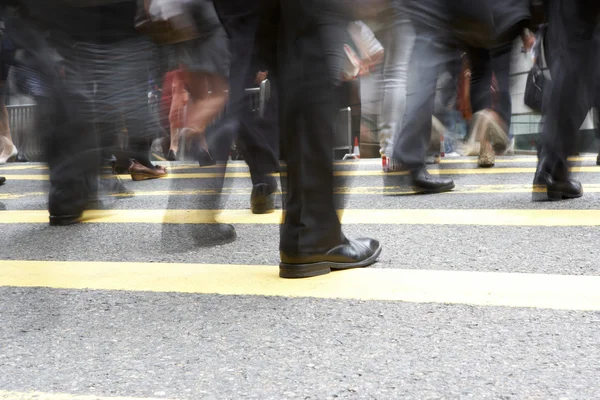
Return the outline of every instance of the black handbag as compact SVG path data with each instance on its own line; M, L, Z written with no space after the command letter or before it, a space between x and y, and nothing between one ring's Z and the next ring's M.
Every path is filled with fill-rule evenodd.
M541 27L537 35L537 40L533 50L535 55L535 60L533 65L528 74L525 88L524 99L524 104L536 112L541 113L542 109L544 88L546 86L548 79L545 74L546 70L544 52L544 39L545 27Z

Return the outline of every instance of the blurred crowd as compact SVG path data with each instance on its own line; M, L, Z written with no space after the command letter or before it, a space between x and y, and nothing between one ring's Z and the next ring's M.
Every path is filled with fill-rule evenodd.
M128 173L134 181L167 178L169 167L151 160L153 142L164 161L195 160L218 176L209 182L217 194L222 187L227 160L241 158L248 164L252 180L251 211L258 214L273 212L278 184L275 176L284 164L286 173L282 180L284 215L280 235L281 277L298 278L319 275L333 270L368 266L377 260L382 246L375 238L348 239L343 233L336 209L342 208L339 195L334 195L334 148L339 147L340 112L350 109L351 120L347 154L360 142L361 150L381 159L384 185L406 187L417 193L438 193L453 190L454 180L429 174L427 164L439 163L442 156L476 155L478 168L488 168L510 148L512 107L510 87L511 53L517 41L535 60L525 88L525 104L543 116L536 174L533 178L533 200L560 200L582 196L582 185L571 177L567 157L574 152L574 137L596 99L600 3L591 0L63 0L2 0L1 86L4 94L9 81L15 92L33 99L36 117L30 133L40 139L50 171L49 220L53 227L81 222L86 209L94 209L101 194L128 192L118 179L100 179L102 168L110 167L116 176ZM5 102L0 113L0 162L27 161L27 134L14 143ZM235 240L235 227L213 221L206 236L220 243ZM258 93L260 105L250 105L249 93Z

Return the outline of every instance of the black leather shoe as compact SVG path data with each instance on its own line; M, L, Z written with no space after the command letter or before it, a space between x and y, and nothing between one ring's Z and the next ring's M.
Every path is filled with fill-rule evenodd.
M596 164L599 165L600 165L600 155L599 153L596 160Z
M202 148L198 148L196 151L195 157L198 162L200 167L207 166L211 166L216 164L216 162L212 157L209 152L205 150Z
M78 214L74 215L50 215L49 222L50 226L67 226L76 224L82 221L81 220L82 214Z
M420 169L412 172L411 171L412 183L418 193L439 193L449 191L455 188L454 180L447 178L435 177L429 174L429 173L425 167Z
M327 274L333 270L340 270L365 267L375 263L380 254L382 249L381 245L377 240L366 238L360 238L337 246L322 254L302 254L292 255L281 252L280 275L281 278L304 278L317 276Z
M195 243L199 247L214 247L214 246L227 244L236 241L237 235L235 228L231 224L215 223L211 224L205 224L195 227L192 233Z
M168 155L167 153L166 160L169 161L177 161L177 157L174 151L173 150L169 150Z
M4 177L0 177L0 185L1 185L5 184L6 180L6 178Z
M550 173L538 171L534 179L532 201L557 201L565 199L572 199L582 197L583 193L583 189L581 183L575 179L559 180L553 178Z
M275 199L274 190L271 185L264 183L253 185L251 197L251 207L252 213L257 214L265 214L274 212L275 208Z

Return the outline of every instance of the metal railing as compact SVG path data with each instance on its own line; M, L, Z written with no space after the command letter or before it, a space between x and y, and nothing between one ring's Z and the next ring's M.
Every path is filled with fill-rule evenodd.
M39 161L43 155L41 138L34 134L35 114L36 104L26 104L22 105L6 105L8 115L9 125L15 144L19 150L23 152L33 161Z
M26 104L22 105L11 105L7 106L10 128L16 145L21 150L33 161L41 161L43 154L43 150L42 141L39 135L35 134L35 104ZM336 125L334 145L334 154L338 153L342 151L352 152L352 129L351 110L349 107L340 110ZM265 117L266 108L271 96L271 89L269 80L264 80L259 87L246 89L246 93L248 97L249 105L252 111L258 113L261 118ZM149 104L153 118L158 118L158 101L150 99ZM214 123L218 122L225 115L226 111L225 109L217 118Z

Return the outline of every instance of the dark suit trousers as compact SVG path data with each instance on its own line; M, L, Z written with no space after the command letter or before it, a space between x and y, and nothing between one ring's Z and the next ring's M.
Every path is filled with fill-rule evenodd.
M598 87L599 49L597 18L600 12L600 3L583 0L551 0L548 10L549 24L546 39L546 53L552 79L544 89L543 108L544 117L539 158L543 168L557 179L563 180L569 176L567 157L572 153L578 131L594 101Z
M224 27L230 38L230 46L232 58L232 67L230 73L230 97L225 121L220 124L217 141L221 141L217 157L222 160L226 159L231 144L237 135L244 151L244 158L249 167L253 184L264 183L273 183L274 179L268 175L278 170L279 166L278 150L279 146L277 130L277 86L274 78L270 77L273 92L263 119L257 113L251 110L248 98L245 93L245 88L254 87L254 78L260 69L253 57L254 38L258 22L258 14L246 16L244 18L221 16Z
M287 192L284 201L285 217L281 229L280 250L289 254L308 253L320 253L338 245L345 241L340 222L336 211L340 203L335 201L333 191L333 133L341 102L338 89L325 82L317 82L313 84L307 84L308 80L303 84L288 81L281 92L282 100L282 144L287 166L287 176L284 181L284 188ZM317 80L325 81L322 77Z
M468 47L468 53L471 64L471 104L473 113L487 109L493 109L499 114L509 127L511 122L512 108L512 103L510 93L510 84L509 80L510 72L512 42L495 47L491 50L483 48ZM498 85L498 95L497 104L493 104L493 94L491 89L493 73L495 74Z
M416 35L414 46L409 63L408 82L405 112L402 120L402 124L396 134L394 142L393 158L413 171L425 167L425 157L430 144L436 92L436 87L439 74L451 61L457 57L456 47L451 45L444 36L443 31L438 32L433 28L415 24Z
M81 55L67 34L50 43L63 57L62 65L57 64L44 35L33 27L30 23L15 19L7 22L7 27L13 33L11 37L19 47L29 52L32 56L27 66L39 74L46 96L36 98L36 131L42 138L50 175L49 212L53 215L77 215L84 210L89 199L96 196L100 163L97 139L92 127L93 109L91 94L87 84L90 80L83 65ZM64 67L64 74L59 74L60 67Z

